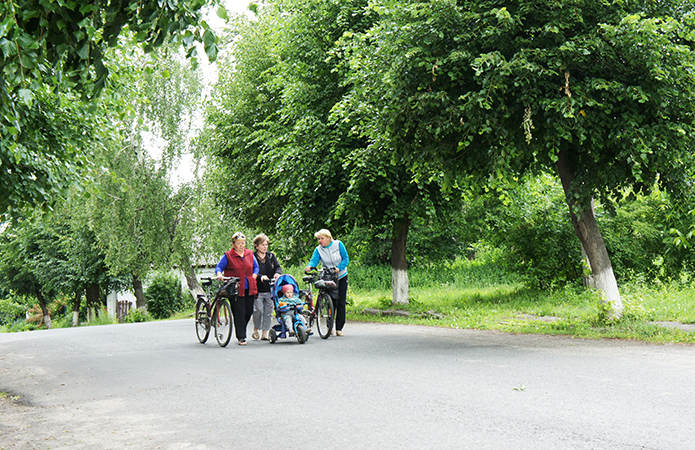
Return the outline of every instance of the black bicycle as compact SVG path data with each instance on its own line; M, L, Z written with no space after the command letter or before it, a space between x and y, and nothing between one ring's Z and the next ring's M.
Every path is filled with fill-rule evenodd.
M308 325L311 330L315 322L318 333L322 339L326 339L330 337L334 322L334 304L332 299L331 292L337 295L337 275L334 268L323 268L320 274L313 266L310 271L302 278L304 282L309 284L309 290L305 291L307 296L306 303L308 307L307 315ZM313 301L313 287L319 290L315 304Z
M211 327L214 328L215 337L218 344L222 347L227 346L231 337L233 326L233 320L229 301L237 296L239 278L233 277L225 277L221 283L215 278L205 277L201 279L201 284L205 287L206 293L198 295L195 313L195 327L197 337L200 343L205 343L208 338ZM213 286L218 286L217 291L214 296L211 293Z

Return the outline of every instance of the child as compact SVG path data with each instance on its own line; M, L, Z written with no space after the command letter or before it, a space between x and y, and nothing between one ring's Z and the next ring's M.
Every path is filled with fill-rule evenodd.
M294 291L294 286L290 284L286 284L282 286L281 290L283 297L279 299L279 309L282 314L282 318L288 330L290 336L295 336L293 325L294 313L290 305L297 305L297 312L301 312L304 303L302 301Z

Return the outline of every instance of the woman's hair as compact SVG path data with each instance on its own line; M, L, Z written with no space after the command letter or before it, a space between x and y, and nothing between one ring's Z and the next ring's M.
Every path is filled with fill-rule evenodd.
M244 234L240 232L236 232L232 237L232 243L236 242L236 241L241 239L246 240L246 238Z
M329 238L331 240L333 239L331 234L329 230L325 229L322 229L317 232L313 235L317 238L320 236L324 236Z
M269 242L269 238L263 233L259 233L253 240L253 243L255 247L259 246L260 245L264 242Z

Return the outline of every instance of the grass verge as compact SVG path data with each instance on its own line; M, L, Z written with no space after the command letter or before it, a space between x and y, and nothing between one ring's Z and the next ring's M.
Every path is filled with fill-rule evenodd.
M660 325L656 322L677 322L685 324L695 323L695 287L678 285L647 287L627 284L621 287L624 309L623 317L619 320L611 322L602 319L598 295L580 288L570 287L550 292L529 289L520 283L495 282L490 284L422 286L410 288L410 305L395 307L391 305L391 291L384 289L350 291L347 312L348 320L371 322L385 322L500 331L512 333L560 335L591 339L629 339L657 343L695 343L695 332ZM365 314L365 310L375 309L383 312L395 308L410 312L409 317Z

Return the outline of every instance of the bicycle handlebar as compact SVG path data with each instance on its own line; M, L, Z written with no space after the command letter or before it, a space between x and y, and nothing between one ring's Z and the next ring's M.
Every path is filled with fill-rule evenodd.
M214 282L212 281L217 281L219 280L215 277L201 277L200 280L204 286L209 286ZM239 277L223 277L222 282L222 283L226 283L230 281L230 280L234 280L239 281Z

